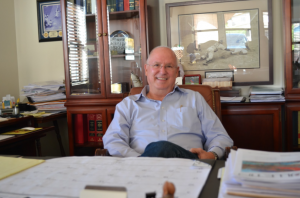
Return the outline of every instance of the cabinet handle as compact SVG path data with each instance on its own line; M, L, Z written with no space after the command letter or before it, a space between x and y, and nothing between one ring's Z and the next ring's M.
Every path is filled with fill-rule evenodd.
M107 33L103 33L103 36L107 36Z
M103 35L100 33L97 35L100 37Z

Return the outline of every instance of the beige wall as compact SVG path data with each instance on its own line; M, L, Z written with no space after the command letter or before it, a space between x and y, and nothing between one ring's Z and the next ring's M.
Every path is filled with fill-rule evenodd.
M38 38L37 17L36 0L0 0L0 25L1 29L0 38L0 93L1 101L6 94L10 94L16 97L20 97L20 93L23 86L31 83L57 80L62 82L64 78L63 53L62 48L62 41L39 43ZM47 137L41 138L42 152L43 155L52 156L60 156L60 151L54 131L47 133ZM68 146L67 123L66 119L61 119L58 121L65 150L68 154ZM54 125L51 123L47 123L42 126ZM22 96L21 101L26 100Z
M283 42L283 32L282 16L283 18L282 9L282 0L273 0L273 22L274 20L273 27L273 60L273 64L274 84L268 86L277 87L284 87L284 65ZM159 1L160 5L160 21L161 41L161 45L163 45L167 46L166 22L165 4L168 3L172 3L188 1L197 1L195 0L161 0ZM247 94L248 96L249 86L241 86L242 90L242 95L246 96Z
M19 89L21 90L23 86L31 83L48 81L57 80L62 82L64 78L63 53L62 41L48 42L39 42L38 39L37 13L36 4L36 0L14 0L15 4L15 18L16 30L17 52L18 67L19 79Z
M14 1L8 0L0 0L0 25L1 29L0 34L0 97L2 102L2 97L7 95L8 93L17 98L19 97L19 78L18 69L17 54L16 37L14 7Z

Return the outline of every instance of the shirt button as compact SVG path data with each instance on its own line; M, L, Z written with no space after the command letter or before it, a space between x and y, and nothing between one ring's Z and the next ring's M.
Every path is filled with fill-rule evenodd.
M164 107L160 107L163 109L164 109Z
M162 130L162 132L165 132L165 130Z
M165 120L162 120L163 123Z

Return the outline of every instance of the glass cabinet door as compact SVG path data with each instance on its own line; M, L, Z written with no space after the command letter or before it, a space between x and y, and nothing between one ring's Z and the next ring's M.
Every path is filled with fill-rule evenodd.
M292 0L291 7L291 18L292 16L291 23L291 28L292 48L292 59L293 79L293 88L300 88L300 59L299 61L300 55L300 11L299 13L300 5L300 0Z
M67 84L69 84L69 94L71 97L77 95L90 97L93 96L99 97L99 94L103 96L104 92L104 78L102 84L103 68L101 71L101 66L102 56L100 52L99 39L99 29L98 20L100 19L99 12L100 6L98 0L66 0L66 24L67 36L68 58L68 71L65 72L69 75Z
M144 54L142 53L142 49L145 48L145 38L140 34L145 34L145 32L140 30L145 28L145 17L141 17L144 13L142 11L143 1L134 1L141 3L138 5L131 4L129 8L126 8L126 5L109 5L109 1L103 0L102 5L103 13L106 12L107 20L103 22L104 32L107 32L107 37L103 40L108 43L104 45L104 51L105 57L108 57L105 63L105 72L107 96L110 97L119 97L129 92L131 87L143 86L144 80L143 78L144 74L143 69L145 57L143 58Z

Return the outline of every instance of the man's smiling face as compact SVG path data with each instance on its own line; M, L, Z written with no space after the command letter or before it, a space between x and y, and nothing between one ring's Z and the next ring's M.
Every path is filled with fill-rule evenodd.
M178 69L176 57L174 53L171 49L164 47L160 47L155 49L151 52L151 53L145 66L145 74L146 74L150 89L150 92L154 94L159 93L165 93L165 96L166 95L173 90L175 84L176 78L178 75L179 67Z

